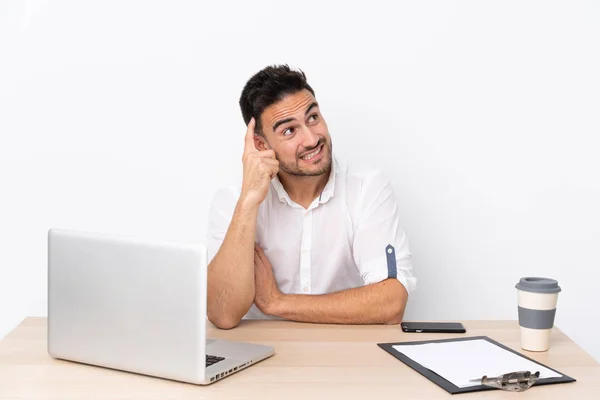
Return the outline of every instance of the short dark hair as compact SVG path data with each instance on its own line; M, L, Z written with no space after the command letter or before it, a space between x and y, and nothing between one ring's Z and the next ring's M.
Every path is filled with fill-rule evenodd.
M314 91L307 82L305 73L300 70L293 70L286 64L282 65L274 65L266 67L251 77L246 84L242 92L239 103L244 121L247 125L253 116L256 121L255 131L263 135L260 117L265 109L269 106L279 101L287 95L294 94L306 88L315 97Z

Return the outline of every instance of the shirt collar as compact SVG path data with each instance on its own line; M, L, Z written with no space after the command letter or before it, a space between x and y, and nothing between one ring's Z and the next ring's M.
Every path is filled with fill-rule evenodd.
M335 157L332 155L332 162L330 175L328 181L322 191L318 199L318 203L321 204L326 202L334 196L335 190L335 186L336 176L339 169L338 163ZM291 199L280 181L278 176L276 176L272 179L271 183L280 201L284 202L291 206L295 204Z

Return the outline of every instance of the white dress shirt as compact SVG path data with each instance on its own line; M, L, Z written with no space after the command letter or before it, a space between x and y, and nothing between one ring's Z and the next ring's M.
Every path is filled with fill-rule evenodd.
M273 267L274 276L283 294L323 294L380 282L390 277L398 279L410 294L416 287L416 280L412 270L412 256L407 238L400 225L398 207L390 182L382 173L376 170L353 170L333 157L330 177L320 196L313 201L307 209L292 201L277 177L272 180L266 199L260 205L257 220L256 242L262 247ZM215 255L223 241L241 191L241 186L220 189L213 199L210 212L207 248L209 263ZM244 318L268 318L254 304Z

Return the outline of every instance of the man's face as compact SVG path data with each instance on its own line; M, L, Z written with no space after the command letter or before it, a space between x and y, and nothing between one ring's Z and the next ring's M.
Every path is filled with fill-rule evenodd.
M317 176L330 172L332 159L332 147L331 140L326 123L320 112L318 105L313 95L307 89L287 96L281 100L265 109L261 117L262 130L269 147L273 149L280 164L280 170L291 175L300 176Z

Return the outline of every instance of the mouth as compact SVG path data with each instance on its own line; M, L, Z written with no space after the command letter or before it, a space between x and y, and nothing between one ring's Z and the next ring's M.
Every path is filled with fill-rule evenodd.
M323 150L324 146L324 142L314 150L300 157L300 159L304 161L309 163L313 163L321 159L323 155L324 151Z

